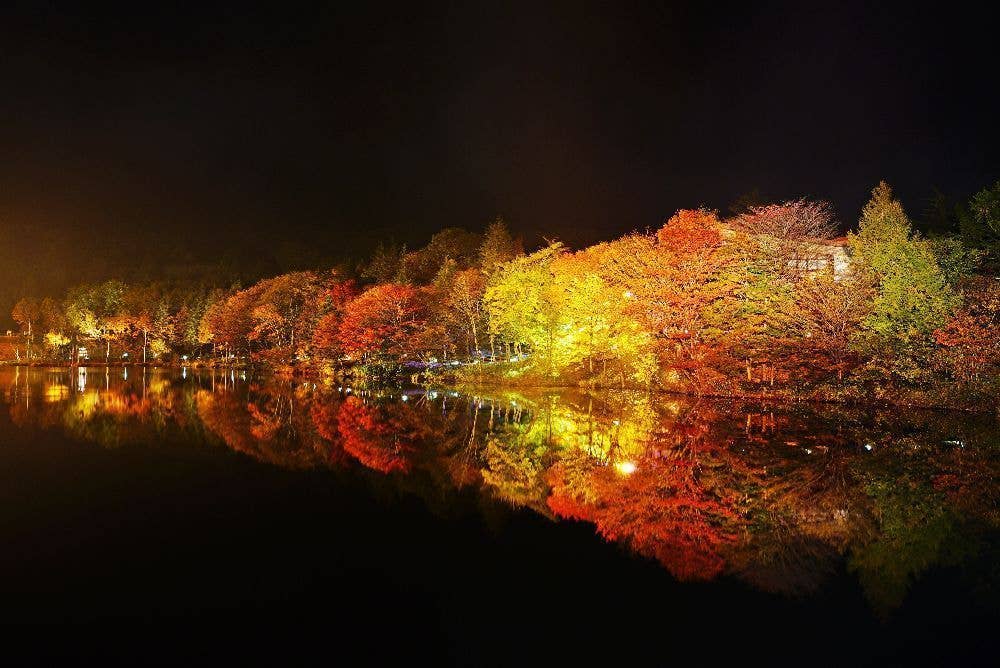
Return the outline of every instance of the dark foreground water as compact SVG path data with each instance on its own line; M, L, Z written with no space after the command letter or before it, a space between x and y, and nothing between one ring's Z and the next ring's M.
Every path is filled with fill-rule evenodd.
M54 658L103 658L107 663L268 664L745 665L985 665L998 663L1000 431L996 418L937 412L743 404L628 394L383 391L379 393L232 375L92 368L87 370L0 369L0 576L4 665L50 664Z

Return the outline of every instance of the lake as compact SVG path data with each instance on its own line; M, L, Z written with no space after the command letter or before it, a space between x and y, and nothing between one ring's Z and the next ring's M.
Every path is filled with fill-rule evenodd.
M131 368L30 369L0 368L0 563L5 653L21 664L80 656L124 663L411 663L482 665L593 663L654 665L748 661L811 665L994 664L999 606L1000 423L989 415L814 404L773 405L620 392L384 389L371 391L233 372Z

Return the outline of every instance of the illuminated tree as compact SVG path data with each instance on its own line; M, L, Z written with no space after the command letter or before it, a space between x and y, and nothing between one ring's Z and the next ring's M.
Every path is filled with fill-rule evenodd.
M427 326L426 309L423 292L419 289L408 285L390 283L376 286L364 292L344 307L339 330L339 342L345 353L357 359L374 361L387 360L395 361L422 351L418 338Z
M141 340L141 353L142 363L146 362L150 336L155 326L156 330L165 329L168 325L160 321L167 318L168 305L161 289L156 285L134 285L128 287L122 298L121 311L118 318L124 333L134 332Z
M732 278L740 287L736 297L741 307L726 315L741 331L735 333L734 340L750 345L736 346L732 352L747 359L766 359L771 367L771 379L776 364L787 356L775 356L776 348L789 348L780 341L786 339L793 321L792 284L817 273L814 269L820 262L829 262L817 242L832 237L836 229L829 203L810 201L803 198L783 203L754 207L726 222L737 232L730 232L730 249L738 259L737 272Z
M222 297L205 310L199 330L199 340L203 343L211 343L217 350L221 348L225 356L233 356L244 351L249 351L254 332L254 318L252 313L255 304L256 290L248 289L235 292L227 297Z
M54 354L59 354L62 349L70 343L70 338L63 333L50 331L45 334L45 343Z
M200 318L193 312L187 322L193 322L197 319L197 340L199 345L206 345L211 344L214 355L219 345L216 333L220 323L222 309L223 309L226 297L220 293L211 298L206 304Z
M267 351L282 362L295 358L308 358L312 334L325 301L325 281L315 272L293 272L260 281L244 292L250 305L251 327L248 337L258 350Z
M340 328L345 306L357 296L358 291L353 281L335 281L328 287L324 297L326 314L319 318L313 331L312 340L312 346L315 353L320 359L329 360L338 360L343 353L340 341Z
M743 365L749 383L774 385L781 367L783 382L799 371L787 356L791 338L797 334L795 327L795 309L794 274L789 274L785 251L772 245L768 237L736 234L727 242L726 251L732 262L720 273L718 283L726 292L727 298L715 301L705 312L705 342L714 357L713 366L731 376Z
M838 379L842 379L850 361L854 356L851 345L861 328L862 323L869 314L871 301L874 294L874 284L868 275L858 273L837 282L832 276L822 274L808 277L797 287L797 303L803 340L827 358L828 362L837 373Z
M723 330L736 324L731 312L739 305L733 298L741 284L734 275L738 258L724 242L721 225L714 213L702 210L682 210L676 214L654 235L633 235L608 245L602 264L602 271L626 301L626 313L633 317L649 335L655 337L666 376L676 375L700 388L706 388L712 382L706 357Z
M110 362L111 343L120 343L129 338L132 330L132 319L126 314L120 312L104 319L99 337L105 342L105 353L106 363Z
M764 235L780 240L828 239L834 235L836 229L831 206L828 202L808 200L802 198L782 203L751 207L745 212L731 219L730 223L747 234Z
M701 210L682 210L673 216L655 235L655 248L644 259L647 263L639 280L648 279L647 285L636 285L637 293L632 302L661 336L682 346L693 344L703 337L707 315L713 307L732 294L733 287L720 279L733 261L723 246L720 224L715 214Z
M549 375L556 375L567 360L557 358L557 354L565 352L556 340L572 327L565 314L565 277L553 272L552 263L566 251L561 243L555 242L540 250L498 266L490 278L484 296L484 303L488 315L492 349L499 339L516 353L530 351L536 359L536 363Z
M778 394L787 390L825 392L832 388L813 384L850 373L844 394L871 390L886 398L899 387L881 382L888 377L927 391L947 376L963 382L964 397L980 396L997 374L989 344L996 324L975 302L980 293L970 289L982 253L953 238L921 239L887 185L880 184L862 213L859 229L849 240L850 270L827 276L817 269L830 250L819 243L834 231L829 204L802 199L768 205L747 202L725 224L709 209L679 210L654 232L633 234L572 253L557 241L526 255L500 218L481 235L454 228L443 229L417 250L382 245L359 273L376 284L361 295L331 271L295 271L225 290L187 280L126 285L116 281L74 287L63 302L23 300L14 311L31 344L36 331L69 336L74 343L102 340L108 362L113 343L121 343L122 354L198 356L210 344L214 356L276 366L314 364L330 371L333 364L361 362L358 372L392 378L404 360L478 359L487 345L495 365L471 365L443 375L522 383L664 388L701 394ZM984 235L992 228L998 187L980 192L962 215ZM968 300L962 312L959 289Z
M628 312L629 300L620 289L602 276L602 265L609 246L601 245L578 253L561 256L553 265L553 271L563 278L565 296L564 315L569 326L558 341L566 350L560 357L577 366L589 376L600 375L607 383L616 380L625 385L626 381L646 385L652 379L655 369L655 356L652 338Z
M459 340L470 347L474 355L478 356L480 348L480 335L486 329L486 315L483 304L483 297L486 287L485 276L478 269L468 269L455 273L445 295L445 308L448 318L449 329L459 332Z
M170 352L172 347L176 342L176 334L177 328L174 315L167 297L163 295L157 302L151 314L151 327L150 334L152 338L149 342L149 350L154 358L158 358ZM145 363L146 358L144 353L143 359Z
M870 315L865 319L865 327L874 334L906 338L924 335L944 324L960 301L948 284L930 246L912 232L911 225L899 201L893 198L891 188L882 181L872 192L872 197L863 210L858 232L849 236L858 271L869 272L877 284L877 292Z
M341 312L332 312L320 319L313 334L313 346L317 356L322 359L335 360L339 358L341 354L340 334L341 318Z
M31 357L31 343L33 336L33 327L40 317L41 312L39 303L33 299L23 298L15 304L12 310L11 316L22 328L23 333L26 335L26 343L27 349L26 355L29 362Z
M786 275L786 262L763 237L725 228L712 212L701 210L678 211L655 235L633 235L587 250L600 253L599 274L621 294L626 304L625 313L633 318L645 333L656 340L663 381L671 388L700 392L732 392L744 366L748 380L775 379L774 367L783 359L780 350L794 333L794 283ZM760 374L753 367L770 367L770 373Z
M994 280L981 281L976 290L968 293L966 306L942 327L934 332L934 340L942 348L941 357L945 367L953 377L967 382L1000 377L1000 289Z
M64 333L67 329L68 325L63 305L58 301L50 297L44 297L39 304L39 321L43 328L48 332Z
M105 344L105 357L106 363L110 361L110 344L121 337L128 328L127 320L123 318L123 298L127 288L121 281L110 280L94 286L81 286L70 291L66 304L66 315L69 325L83 337L102 339Z
M33 330L33 325L38 319L40 315L39 303L33 299L24 298L17 302L12 310L11 316L22 328L24 332L30 335Z
M197 339L200 344L211 344L228 355L248 352L258 359L283 364L293 360L305 360L311 356L314 335L320 319L334 308L333 288L337 283L336 276L319 274L314 272L293 272L257 282L248 288L225 295L213 295L192 305L192 314L187 316L186 336L190 338L195 313L202 310Z

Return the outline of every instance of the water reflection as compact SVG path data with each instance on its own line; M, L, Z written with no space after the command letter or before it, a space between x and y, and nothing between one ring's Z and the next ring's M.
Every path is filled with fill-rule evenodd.
M136 369L130 372L83 368L75 370L0 369L0 389L14 425L23 429L57 429L107 448L181 440L220 444L268 464L293 469L352 468L440 503L441 491L474 486L503 501L555 519L591 523L598 534L659 562L679 580L735 577L765 590L804 595L819 590L831 576L846 567L861 583L875 610L886 613L900 605L911 585L931 569L991 561L1000 514L997 480L1000 429L994 417L834 406L767 406L646 396L642 394L567 392L527 394L497 391L461 394L454 391L369 391L190 369L175 373ZM989 587L992 573L976 573Z

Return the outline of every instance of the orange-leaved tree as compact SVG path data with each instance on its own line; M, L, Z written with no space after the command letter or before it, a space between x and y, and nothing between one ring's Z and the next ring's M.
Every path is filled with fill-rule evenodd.
M339 341L344 352L355 359L395 361L421 352L421 334L427 328L426 307L423 290L406 284L387 283L370 288L345 306L339 329Z
M312 346L314 354L321 359L334 360L339 359L342 354L342 347L340 341L340 328L346 306L358 296L358 290L353 280L335 282L330 285L323 296L323 307L326 313L318 319L312 334Z

